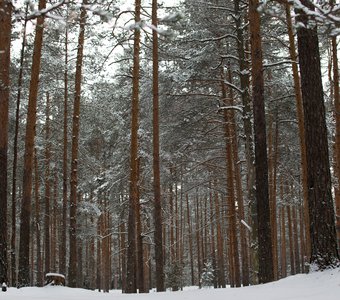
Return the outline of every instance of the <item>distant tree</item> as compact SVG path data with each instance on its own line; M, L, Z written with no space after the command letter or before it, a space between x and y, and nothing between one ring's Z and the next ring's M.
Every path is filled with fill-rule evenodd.
M10 59L11 37L11 27L12 5L11 1L1 0L0 3L0 126L1 130L0 139L0 281L6 283L8 282L7 273L8 268L7 257L7 196L7 184L8 147L8 130L9 108L10 82Z
M311 256L310 261L316 268L321 269L338 265L339 261L336 238L334 208L331 189L331 180L325 111L319 48L319 44L317 32L317 27L308 14L297 5L296 11L297 33L302 95L304 112L305 138L306 142L307 166L308 199L310 223L311 247ZM308 0L301 0L302 4L311 10L315 10L313 4Z
M25 145L24 167L23 182L23 196L21 205L20 226L19 262L18 285L21 286L28 286L30 283L30 245L31 231L30 233L31 224L32 182L33 159L34 155L34 143L36 131L37 102L42 48L44 28L44 15L38 17L35 31L35 35L32 66L31 69L31 76L26 126ZM39 10L46 8L46 0L39 0Z

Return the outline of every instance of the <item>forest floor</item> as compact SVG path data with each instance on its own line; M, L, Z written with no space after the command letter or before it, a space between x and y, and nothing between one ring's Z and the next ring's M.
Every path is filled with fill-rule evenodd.
M272 283L242 288L231 288L221 289L189 287L183 290L185 291L156 293L152 292L148 294L122 294L121 291L114 290L109 293L101 293L94 291L57 286L48 286L41 288L34 287L17 289L15 288L10 288L5 292L0 292L0 300L101 300L109 299L122 300L208 300L213 298L215 300L249 300L249 299L262 300L340 300L340 269L336 269L306 274L301 274L289 277Z

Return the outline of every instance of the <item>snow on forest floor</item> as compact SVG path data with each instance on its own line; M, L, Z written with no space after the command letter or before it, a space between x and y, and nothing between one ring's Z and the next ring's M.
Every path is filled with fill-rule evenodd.
M289 277L272 283L242 288L233 288L219 289L207 288L199 289L195 287L186 288L185 291L142 294L124 294L116 290L109 293L101 293L94 291L57 286L49 286L41 288L33 287L17 289L15 288L9 288L7 292L0 292L0 300L101 300L109 299L122 300L202 300L208 300L213 298L215 300L248 300L250 299L259 300L336 300L340 299L340 269L322 271L309 274L301 274Z

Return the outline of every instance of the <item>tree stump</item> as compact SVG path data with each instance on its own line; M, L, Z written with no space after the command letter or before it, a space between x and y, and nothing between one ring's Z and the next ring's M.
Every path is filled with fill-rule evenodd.
M47 273L45 276L45 285L52 285L65 286L65 276L61 274L55 273Z

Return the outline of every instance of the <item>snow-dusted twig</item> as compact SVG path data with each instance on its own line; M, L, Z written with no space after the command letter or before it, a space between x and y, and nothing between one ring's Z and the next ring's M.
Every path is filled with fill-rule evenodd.
M250 233L252 230L251 226L247 224L244 220L241 220L241 223L247 228Z

